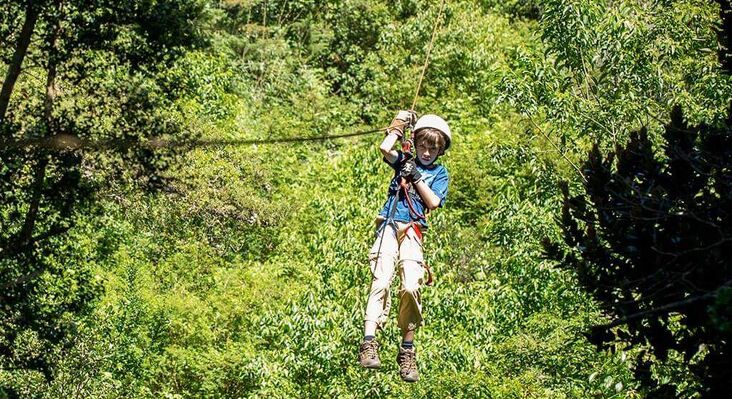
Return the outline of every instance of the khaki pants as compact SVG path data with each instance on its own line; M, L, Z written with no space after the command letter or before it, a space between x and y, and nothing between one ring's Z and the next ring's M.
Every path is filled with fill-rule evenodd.
M375 322L379 328L383 329L389 313L391 305L390 287L397 264L400 278L398 324L403 332L415 330L423 323L420 288L424 283L425 270L423 266L423 258L422 243L413 228L409 228L409 224L398 222L396 232L393 225L386 225L377 236L373 246L370 251L369 256L372 279L365 315L365 322Z

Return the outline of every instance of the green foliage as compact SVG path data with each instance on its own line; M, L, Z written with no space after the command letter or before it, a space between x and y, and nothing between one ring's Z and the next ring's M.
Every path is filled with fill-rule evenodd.
M373 233L373 215L382 202L389 169L379 161L374 143L351 143L330 149L305 149L309 167L296 167L303 161L298 151L280 152L279 163L288 165L267 192L267 176L255 179L266 186L251 192L252 183L224 187L199 181L185 181L201 190L182 200L167 193L110 207L100 235L115 231L117 247L108 263L107 296L90 321L110 360L97 363L99 372L89 371L101 395L117 386L129 386L127 397L230 397L350 397L415 395L422 397L584 397L593 392L622 397L633 384L622 360L597 355L591 346L574 337L587 322L590 305L562 274L538 262L543 229L554 229L551 215L537 208L526 216L520 209L532 209L533 196L540 188L530 171L544 169L548 180L553 163L536 148L514 162L510 155L476 159L486 172L478 182L496 201L449 207L435 214L428 235L428 259L438 274L437 286L424 290L428 322L417 338L424 381L414 388L397 382L395 364L388 362L385 370L372 376L354 361L369 273L364 258ZM187 216L176 218L177 203L195 209L201 204L231 205L230 189L251 198L287 199L282 222L263 226L268 233L276 236L277 245L266 259L249 259L250 248L235 257L234 250L204 240L211 226ZM511 131L512 121L498 121L490 134L466 134L445 160L455 178L473 167L470 156L478 148L500 148L509 155L532 143L518 131ZM209 152L196 152L181 175L210 167L214 177L231 168L216 164ZM384 359L395 357L398 330L391 324L382 338ZM243 149L216 155L256 160L261 150ZM529 218L544 220L538 229L513 236ZM496 176L524 175L507 186ZM230 235L247 228L245 223L225 229ZM266 203L254 201L248 206L266 212ZM454 127L461 131L472 125L455 120ZM457 204L466 193L452 191ZM522 205L504 213L516 200ZM486 205L492 211L487 214L477 212ZM462 218L462 211L481 219ZM591 379L590 374L604 375L602 380Z
M419 97L416 111L444 114L454 132L455 144L442 160L452 177L446 207L433 213L426 236L426 259L436 273L436 286L423 289L426 322L416 339L422 381L414 385L399 383L395 361L399 331L392 322L380 336L384 368L377 372L361 369L356 362L369 276L366 255L373 238L375 214L384 201L391 170L379 159L378 136L284 145L184 147L177 160L137 151L83 152L77 171L81 184L97 190L95 207L75 208L75 226L61 242L77 246L55 254L54 246L38 245L60 265L73 254L74 278L41 289L55 300L84 305L84 311L67 313L74 332L45 347L38 332L18 330L17 353L28 360L50 346L48 374L0 367L0 385L23 397L252 398L335 397L635 398L641 395L631 372L638 349L617 347L615 352L597 352L580 334L602 320L597 304L578 285L570 272L555 268L543 257L542 237L562 238L555 220L561 201L559 181L575 177L566 146L589 136L579 127L585 111L632 126L625 118L640 108L596 89L605 103L575 97L573 64L561 61L563 46L577 39L583 56L599 52L607 63L595 66L629 79L622 91L648 94L649 86L634 87L648 62L671 64L674 83L689 78L687 92L665 87L663 97L686 96L698 104L698 118L718 115L705 107L725 95L728 83L709 67L713 59L695 56L701 45L684 36L692 31L708 42L713 9L700 3L680 2L688 28L672 25L672 9L663 4L656 12L634 3L448 1ZM86 38L66 54L57 78L64 88L54 102L53 119L82 137L143 141L149 138L258 139L320 136L385 126L396 109L410 107L438 11L438 3L412 0L294 1L229 0L222 2L134 2L77 13L89 20L65 19L69 38ZM26 72L21 75L6 132L21 138L42 116L45 79ZM665 47L681 46L678 52L639 58L640 67L628 55L655 34ZM498 100L509 101L555 139L557 131L570 127L562 144L526 133L525 121ZM32 185L32 163L2 163L0 173L22 169L22 188ZM637 12L638 27L625 32L621 5ZM195 17L175 20L174 15L135 16L149 12L195 11ZM0 209L3 222L28 209L6 203ZM677 378L680 368L671 362L655 371L662 378ZM561 38L564 21L584 30L578 36ZM580 24L582 12L595 16L600 27ZM725 327L724 296L714 314ZM19 29L10 19L0 21L0 29ZM29 58L38 60L43 50L31 45ZM668 22L654 34L645 24ZM8 4L3 8L20 14L24 10ZM160 190L152 192L137 190L151 184ZM101 26L109 35L88 34ZM579 19L566 10L577 6ZM117 14L121 24L107 24Z
M599 142L606 148L625 141L631 131L647 125L654 140L658 138L663 122L673 105L683 106L690 121L721 121L725 116L728 99L732 96L732 87L728 76L721 74L716 57L717 38L713 27L717 24L720 9L712 2L690 0L646 3L641 1L550 1L542 1L541 31L543 46L521 46L516 49L514 71L504 81L502 98L541 126L543 121L550 122L548 135L563 148L579 154L590 147L587 141L574 142L584 137Z
M2 282L0 329L0 367L3 371L0 392L11 397L35 390L27 388L26 382L37 383L51 378L70 337L77 331L80 315L87 314L101 290L99 282L93 275L95 264L85 257L95 250L94 245L83 239L74 241L73 227L82 213L93 212L94 189L115 182L136 180L140 187L158 188L162 185L161 171L169 165L171 152L153 153L150 149L130 145L157 136L185 138L173 105L174 98L163 95L156 72L180 55L184 49L200 42L194 23L203 11L204 2L193 0L174 2L40 1L26 2L0 2L0 10L23 22L22 26L2 23L2 28L10 31L12 53L2 54L7 63L0 98L0 162L0 278ZM12 147L14 141L59 136L75 138L116 139L126 144L112 146L112 150L92 155L70 148Z

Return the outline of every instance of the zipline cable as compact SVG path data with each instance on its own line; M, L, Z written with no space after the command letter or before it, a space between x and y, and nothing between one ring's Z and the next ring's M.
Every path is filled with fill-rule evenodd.
M97 150L120 149L128 149L134 147L139 147L152 149L184 147L204 147L225 146L258 145L318 141L322 141L341 138L353 137L385 131L390 127L333 135L268 139L204 139L192 141L180 140L176 141L160 139L152 139L142 142L138 140L113 139L97 141L82 139L76 136L67 134L60 134L49 137L0 142L0 149L6 149L40 148L52 150L65 150L88 149Z
M162 139L151 139L143 142L133 139L113 139L93 141L69 134L59 134L49 137L0 141L0 150L16 150L30 148L38 148L50 150L70 150L89 149L94 150L127 149L138 147L150 149L171 148L183 147L188 148L224 146L259 145L316 141L324 141L334 139L360 136L388 130L397 126L388 127L342 134L305 137L297 137L270 139L208 139L188 141L184 140L175 141ZM429 64L432 50L442 18L446 0L442 0L428 46L424 62L416 88L411 108L413 111L416 106L426 70Z

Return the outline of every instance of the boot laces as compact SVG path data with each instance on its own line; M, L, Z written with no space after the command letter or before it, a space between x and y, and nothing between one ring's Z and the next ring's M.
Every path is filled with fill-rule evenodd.
M363 354L367 357L373 359L375 358L377 354L378 344L374 341L368 341L363 343L361 349Z
M417 367L416 362L416 353L413 351L404 350L404 351L400 353L400 365L403 371L408 372L414 371Z

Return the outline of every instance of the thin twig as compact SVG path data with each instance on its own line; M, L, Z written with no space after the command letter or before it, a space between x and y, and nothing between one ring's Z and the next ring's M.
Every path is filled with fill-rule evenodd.
M570 159L566 155L548 136L535 122L529 115L528 119L535 129L544 137L546 141L550 143L563 158L574 168L586 184L588 181L585 176L582 172L580 168Z

